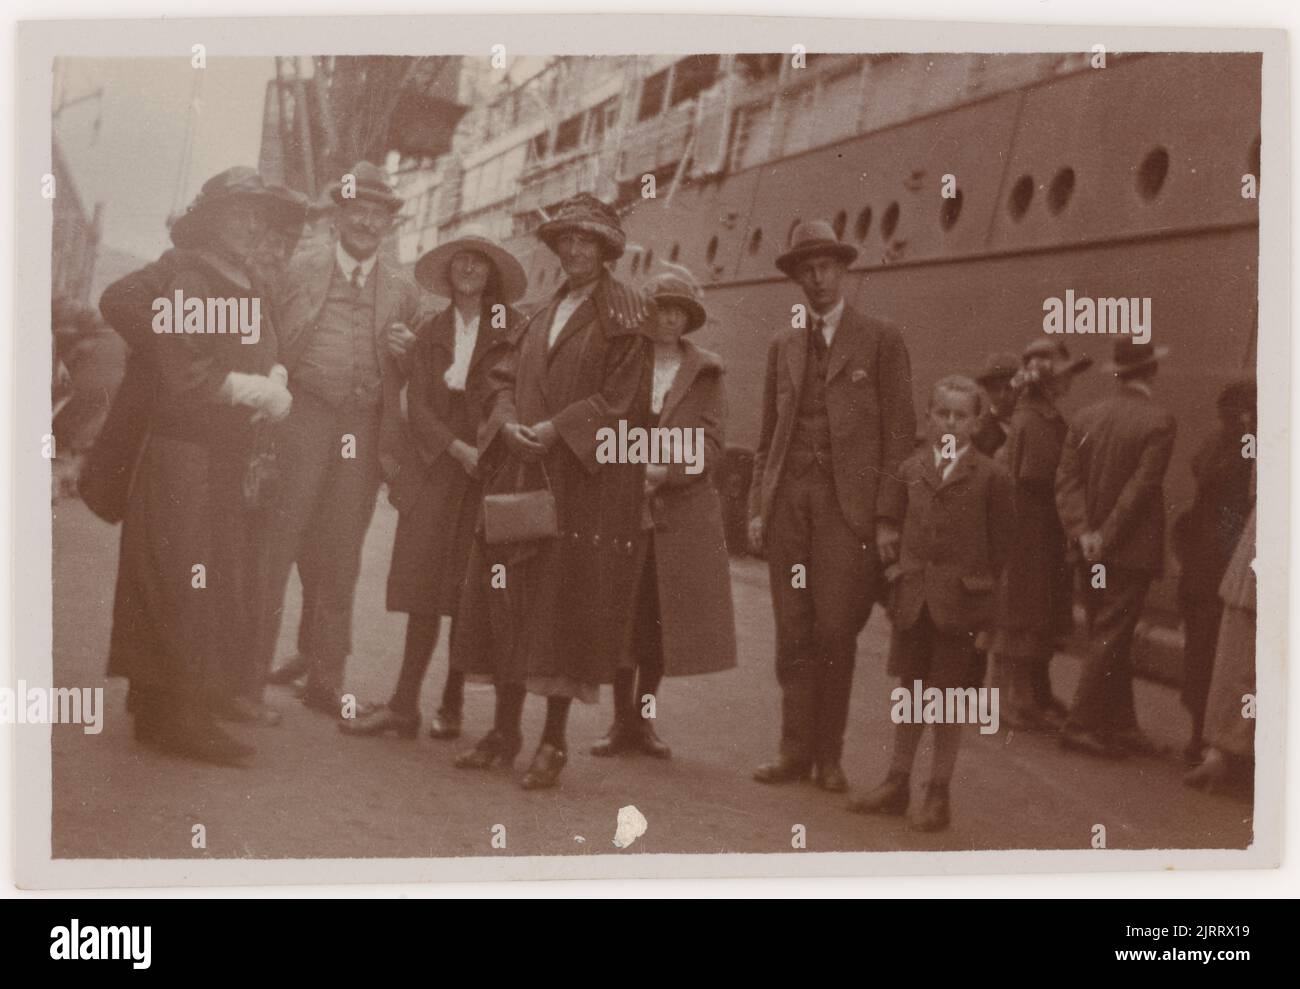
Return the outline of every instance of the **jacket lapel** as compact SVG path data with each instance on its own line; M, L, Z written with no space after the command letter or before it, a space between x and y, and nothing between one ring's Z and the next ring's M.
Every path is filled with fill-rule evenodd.
M951 487L961 482L973 469L972 459L973 451L969 446L953 467L946 480L942 480L939 486L944 488ZM937 476L942 478L942 471L937 469Z
M828 360L826 381L828 385L848 364L853 353L856 349L861 335L860 330L853 313L846 304L832 341Z
M547 349L547 363L551 360L564 346L572 337L595 319L597 310L593 295L585 299L573 313L561 331L554 344ZM545 333L548 338L554 315L554 309L551 310L551 318L546 322ZM558 296L554 305L558 306Z
M684 347L682 360L674 380L664 399L659 419L661 425L670 421L671 416L689 390L695 378L703 367L703 360L698 350L689 344Z
M472 375L487 355L497 349L499 345L508 341L509 327L509 320L506 327L494 328L491 323L492 317L490 311L486 314L487 318L486 324L481 316L474 349L471 359L468 373Z
M371 274L376 279L375 290L375 303L373 315L373 332L382 354L382 338L390 320L390 315L396 296L396 274L385 262L381 256L376 262Z
M808 329L794 330L786 334L783 343L787 365L793 381L796 403L801 396L806 371L808 340L807 335Z

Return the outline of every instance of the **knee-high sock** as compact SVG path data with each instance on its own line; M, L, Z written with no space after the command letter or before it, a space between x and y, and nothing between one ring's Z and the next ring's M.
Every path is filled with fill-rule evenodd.
M526 692L523 684L497 684L496 689L494 728L499 734L512 738L518 738L521 734L521 725L523 706Z
M953 774L963 725L934 725L934 747L930 785L946 788Z
M630 668L620 668L615 672L613 686L614 714L616 726L624 726L633 724L636 717L636 705L635 690L636 672Z
M566 737L567 719L571 705L572 699L568 697L547 697L547 705L546 722L541 742L553 745L557 748L562 749L566 748Z

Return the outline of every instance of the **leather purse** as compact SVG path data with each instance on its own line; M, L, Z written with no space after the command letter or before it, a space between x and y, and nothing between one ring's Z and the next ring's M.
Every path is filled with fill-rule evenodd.
M484 540L489 545L499 545L553 538L558 535L558 519L555 499L544 465L541 466L545 488L486 495L483 500L484 516ZM521 464L519 481L522 485L524 470Z

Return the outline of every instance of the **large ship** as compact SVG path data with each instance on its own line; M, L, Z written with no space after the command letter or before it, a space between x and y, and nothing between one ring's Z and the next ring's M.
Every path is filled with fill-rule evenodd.
M1166 487L1171 518L1191 501L1190 457L1216 427L1215 396L1227 379L1254 374L1257 320L1261 57L1252 53L828 54L794 53L523 59L495 68L489 58L407 59L373 75L416 88L377 99L355 84L330 97L332 60L319 60L311 84L327 96L302 100L304 110L365 120L372 143L359 154L388 163L409 203L394 247L406 262L473 223L504 239L528 270L531 304L553 292L562 277L556 259L530 235L558 202L579 191L592 191L621 210L630 245L615 273L637 284L668 263L688 266L705 286L710 320L698 339L727 363L729 462L717 478L728 505L731 538L738 543L758 422L766 345L801 295L773 264L799 220L822 218L860 251L847 289L851 303L902 328L911 354L918 408L937 376L975 370L991 351L1018 351L1044 329L1044 303L1067 296L1150 300L1152 339L1173 351L1158 380L1159 395L1178 418L1179 436ZM271 126L283 127L285 73L268 94L268 146L283 160L312 157L310 142L287 154ZM1109 376L1097 371L1079 379L1066 411L1105 393ZM1108 360L1114 336L1065 337L1073 351ZM1172 579L1153 595L1153 624L1173 627ZM405 115L398 123L374 119L388 105ZM427 123L419 141L407 139L413 118Z

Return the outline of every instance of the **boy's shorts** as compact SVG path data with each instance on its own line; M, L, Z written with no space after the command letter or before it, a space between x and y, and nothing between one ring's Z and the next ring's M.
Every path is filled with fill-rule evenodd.
M925 687L958 688L983 686L984 662L976 644L976 633L972 631L941 630L934 625L927 607L923 607L917 621L908 628L894 628L892 632L887 672L906 682L921 680Z

